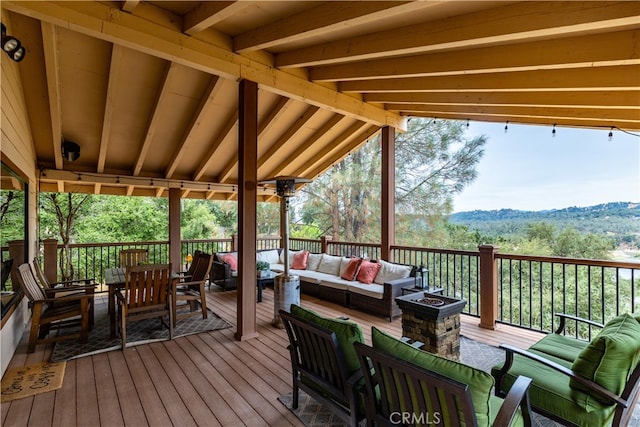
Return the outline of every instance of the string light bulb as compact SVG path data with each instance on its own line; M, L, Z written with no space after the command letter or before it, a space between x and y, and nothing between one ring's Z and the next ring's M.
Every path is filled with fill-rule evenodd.
M466 126L467 129L469 129L470 125L470 121L471 120L467 119Z
M508 131L508 127L509 121L506 121L504 129L504 132L507 133Z
M554 124L552 130L552 137L554 137L555 139L556 133L556 124Z
M608 140L611 141L612 141L613 137L613 131L614 127L611 127L610 131L608 135Z

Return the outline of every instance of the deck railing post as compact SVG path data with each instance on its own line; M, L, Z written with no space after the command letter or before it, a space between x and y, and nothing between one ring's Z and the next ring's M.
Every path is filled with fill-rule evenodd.
M328 242L332 240L332 237L330 236L321 236L320 241L321 239L321 253L329 253L328 248Z
M231 246L231 251L236 252L238 251L239 244L238 241L238 234L232 234L231 238L231 242L232 248Z
M43 252L44 269L44 273L47 279L51 282L58 282L58 262L57 258L58 246L58 239L44 239L43 242L44 254Z
M498 312L498 285L497 262L495 255L498 252L499 248L492 245L479 245L480 272L480 327L493 330L495 329Z

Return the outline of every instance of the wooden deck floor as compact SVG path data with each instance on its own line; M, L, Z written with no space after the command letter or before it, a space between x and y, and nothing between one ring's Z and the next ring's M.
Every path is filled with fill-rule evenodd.
M273 290L265 289L263 301L257 305L258 338L240 342L234 339L236 316L236 291L222 292L213 286L207 297L207 303L214 312L235 326L229 329L178 338L172 341L142 345L122 351L114 351L67 362L63 387L58 390L2 404L0 424L4 426L144 426L239 425L262 426L302 426L301 422L277 400L278 396L291 392L290 365L285 331L270 326L273 315ZM374 325L397 336L401 336L401 321L388 322L384 319L303 295L303 305L328 316L347 316L362 326L366 339L370 343L370 326ZM478 319L462 315L462 335L494 345L505 342L526 348L541 337L536 333L504 326L493 332L477 327ZM21 366L49 360L53 345L40 345L33 354L26 354L26 333L9 367Z

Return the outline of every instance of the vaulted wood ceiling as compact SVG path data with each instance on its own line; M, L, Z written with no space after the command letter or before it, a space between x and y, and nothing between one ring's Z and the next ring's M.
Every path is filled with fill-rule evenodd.
M42 168L41 191L76 191L106 194L165 195L168 186L183 187L183 198L234 199L237 181L238 81L245 78L259 83L259 179L288 174L313 179L388 124L402 130L408 116L640 130L640 3L636 1L609 2L403 1L220 1L28 2L2 0L3 21L28 50L19 67L38 164ZM81 146L80 158L72 163L62 157L61 140L72 140Z

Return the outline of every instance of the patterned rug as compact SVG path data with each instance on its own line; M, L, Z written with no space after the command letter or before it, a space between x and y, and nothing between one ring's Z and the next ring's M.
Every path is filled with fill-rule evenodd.
M120 337L110 338L110 332L109 319L106 304L96 304L95 313L95 324L90 332L88 342L83 344L78 340L68 340L57 342L54 347L50 362L69 360L114 350L119 350L122 346ZM165 326L160 330L160 319L148 319L132 322L127 326L127 347L158 341L169 340L169 329ZM202 319L201 315L178 320L174 333L174 338L199 333L227 328L231 325L208 309L208 319ZM63 333L73 333L74 329L70 328Z
M338 427L342 427L347 425L328 408L321 404L305 393L301 391L299 397L299 407L295 410L291 408L292 398L292 393L278 397L278 400L282 403L308 427L322 427L327 426ZM484 371L489 372L493 366L504 361L505 357L504 351L498 348L461 336L460 349L461 349L460 358L462 363L475 367ZM532 421L532 425L536 427L561 427L561 425L537 414L533 414Z

